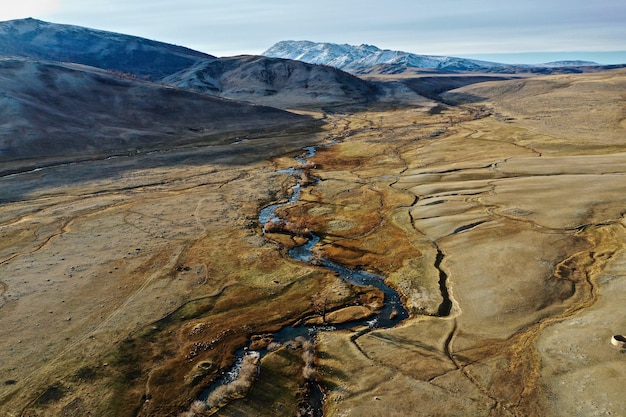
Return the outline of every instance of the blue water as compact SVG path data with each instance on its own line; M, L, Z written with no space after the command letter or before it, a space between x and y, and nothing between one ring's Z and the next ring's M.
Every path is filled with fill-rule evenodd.
M340 278L351 284L359 286L373 286L383 291L385 298L384 307L379 311L374 319L363 320L349 323L338 326L333 326L333 329L366 326L373 328L382 328L393 327L401 321L409 317L408 312L401 301L400 295L385 283L382 276L365 271L349 269L313 253L313 248L321 239L312 233L306 244L291 249L288 254L295 260L309 263L315 261L315 265L324 267L338 274ZM270 205L262 209L259 215L259 222L264 225L269 221L280 221L275 212L280 207L297 202L300 196L301 186L298 184L293 187L291 196L287 202ZM315 147L308 147L303 149L307 153L294 159L300 164L305 165L308 159L315 155ZM298 335L305 335L312 332L305 328L300 330L283 330L287 333L291 332ZM282 172L287 172L298 175L302 172L296 167Z
M386 284L381 276L366 271L350 269L315 254L312 249L321 241L315 234L311 234L308 240L302 245L292 248L289 252L290 257L298 261L315 264L334 272L347 283L358 286L374 286L384 293L384 307L371 318L333 325L321 326L306 326L301 324L296 326L287 326L274 334L272 338L274 342L281 344L292 341L298 337L313 338L317 332L362 328L391 328L409 317L408 312L401 301L400 295L393 289ZM302 187L299 183L292 187L292 193L287 201L266 206L259 212L259 221L264 227L267 222L277 222L282 220L276 216L276 210L280 207L294 203L299 200ZM236 379L244 356L250 353L248 348L241 348L235 354L237 359L234 365L207 389L201 394L200 399L205 400L216 387L229 383ZM313 416L322 416L323 393L317 382L310 381L311 390L309 404ZM315 147L307 147L305 155L297 157L296 161L302 165L306 164L308 159L315 155ZM302 172L298 167L280 171L298 177ZM269 352L262 351L257 353L262 357Z

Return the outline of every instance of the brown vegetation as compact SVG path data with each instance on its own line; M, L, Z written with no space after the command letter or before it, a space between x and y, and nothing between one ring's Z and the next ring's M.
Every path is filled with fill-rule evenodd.
M322 153L313 161L323 168L322 180L339 182L342 187L316 187L311 193L324 209L307 209L312 218L308 226L315 232L329 228L339 212L337 190L362 189L364 183L383 195L381 223L365 233L357 229L340 236L325 234L323 253L345 262L366 257L365 246L377 238L385 242L384 225L392 225L404 232L393 241L394 263L367 263L386 273L406 297L413 311L436 312L438 293L432 282L443 270L453 303L450 318L416 318L393 330L372 332L349 340L343 335L325 335L319 343L321 372L330 391L325 410L330 415L414 414L417 408L425 415L474 415L497 416L576 414L574 403L590 416L624 406L605 367L623 366L607 342L618 323L599 319L624 289L623 273L616 272L624 262L624 175L623 108L619 97L626 84L626 74L620 72L483 84L464 88L462 97L483 98L479 108L492 108L479 118L446 110L426 119L396 121L392 140L376 139L377 126L389 113L370 113L351 119L351 133L343 143ZM583 369L590 373L594 386L579 379ZM393 202L393 194L408 197L409 203ZM404 259L399 247L415 250ZM353 207L349 216L360 218L359 207ZM382 254L389 255L384 247L371 245ZM438 125L437 136L426 135ZM365 207L365 220L373 211ZM352 242L362 252L355 255ZM353 371L345 375L346 362ZM608 395L612 405L600 399Z
M623 355L610 344L611 336L624 333L621 306L626 295L624 222L626 147L623 136L625 73L618 72L519 80L468 86L446 99L465 100L461 107L425 106L329 114L324 134L257 137L243 150L232 144L62 166L1 179L0 187L8 203L0 205L0 351L0 412L9 415L47 415L158 416L213 412L217 415L295 415L305 402L307 380L317 378L327 390L324 415L469 415L490 416L619 414L625 407L621 382ZM381 305L375 291L352 288L324 269L288 259L282 249L310 230L322 237L318 252L346 265L379 271L401 292L413 317L394 329L319 334L314 345L303 342L294 350L263 337L287 325L315 317L328 322L331 313L353 315L355 302L372 312ZM341 142L319 150L306 174L321 180L303 189L300 202L284 209L285 223L264 237L256 218L260 207L285 196L294 179L275 170L287 167L302 146L320 142L329 134ZM243 371L241 383L219 390L210 403L196 402L199 393L234 363L233 351L247 345L253 340L271 349L261 360L258 377ZM452 303L449 317L437 317L443 298L441 276Z
M208 411L212 411L226 404L236 398L244 398L257 376L259 365L259 356L251 353L244 356L240 365L237 376L234 380L217 387L210 393L206 401L198 400L194 401L191 406L189 411L181 414L181 417L192 417L200 415Z

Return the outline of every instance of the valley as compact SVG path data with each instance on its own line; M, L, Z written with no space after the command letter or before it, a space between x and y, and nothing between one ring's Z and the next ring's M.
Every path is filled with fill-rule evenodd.
M47 61L41 55L68 44L68 27L25 19L0 29L21 35L35 28L59 43L0 60L0 126L0 414L8 416L404 416L483 416L488 417L621 415L626 407L623 391L625 350L611 343L626 332L626 313L621 306L626 295L626 71L622 68L549 69L544 76L525 70L446 73L427 68L374 66L357 76L334 68L275 58L247 56L219 58L144 40L76 29L74 42L109 42L113 51L125 44L173 65L157 83L133 74L152 68L140 59L117 71L108 60L84 63ZM15 40L4 45L28 48ZM441 61L455 66L466 61Z
M507 416L558 415L618 413L624 405L619 382L624 356L609 343L611 335L623 332L624 317L619 308L624 291L624 173L626 149L619 139L623 109L616 85L625 85L626 73L525 80L521 89L544 88L543 108L524 106L519 94L508 96L510 81L482 84L454 91L457 99L472 96L474 102L432 113L435 103L408 108L355 110L324 115L323 131L261 136L244 143L173 150L101 161L88 161L5 177L0 182L6 201L1 207L2 353L12 367L1 368L0 410L9 415L171 415L185 411L208 382L230 365L235 349L250 345L251 340L319 314L315 298L323 297L327 311L338 310L368 296L324 269L290 259L283 251L300 243L301 230L312 230L322 238L314 251L347 267L376 271L401 293L411 317L394 329L320 331L315 340L315 376L325 391L324 415L418 414ZM244 398L224 399L213 415L297 415L307 402L299 343L275 346L260 362L260 373ZM291 167L303 147L335 142L318 148L307 173L320 181L302 189L299 202L280 209L288 225L263 234L257 216L262 206L285 197L296 179L280 170ZM562 101L562 95L588 89L591 82L602 97ZM579 130L571 120L601 106L601 118L587 118ZM443 276L451 302L449 314L441 314ZM560 136L553 126L571 124ZM492 97L476 104L476 96Z

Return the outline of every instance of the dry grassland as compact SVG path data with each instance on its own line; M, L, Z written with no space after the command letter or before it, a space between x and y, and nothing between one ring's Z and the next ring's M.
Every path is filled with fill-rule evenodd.
M256 216L264 204L283 198L295 179L275 170L291 166L299 148L335 137L340 143L318 149L309 171L322 181L303 190L300 203L281 210L297 230L313 229L321 238L318 253L343 264L380 272L403 296L412 317L393 329L357 332L320 333L316 343L316 376L326 391L324 415L523 416L620 415L626 407L622 389L626 367L624 354L609 344L611 335L626 332L626 314L621 306L626 295L626 144L624 96L626 73L618 71L598 74L557 76L481 84L454 91L446 99L463 100L463 105L434 112L427 106L330 114L325 132L286 137L261 137L245 143L66 165L1 179L0 238L0 412L9 416L86 416L166 416L185 412L204 387L232 363L234 350L298 320L316 318L315 296L323 294L330 310L353 304L360 292L323 269L289 260L284 250L299 238L276 233L264 238ZM228 402L216 415L296 415L307 400L300 344L277 349L263 358L259 375L246 397ZM353 308L335 315L368 314Z
M426 117L415 112L361 113L344 121L349 133L342 144L320 151L315 159L322 182L311 190L296 215L324 237L320 251L339 262L379 270L402 292L415 317L397 329L371 332L357 338L325 333L320 340L322 379L329 389L326 405L327 415L444 415L448 416L619 415L626 405L620 393L626 368L623 353L609 344L611 335L625 332L626 318L617 300L623 296L626 198L625 107L626 73L619 71L585 76L562 76L484 84L458 90L448 96L465 99L466 107ZM443 272L453 307L448 317L437 317L443 298L437 283ZM364 232L362 225L375 225Z

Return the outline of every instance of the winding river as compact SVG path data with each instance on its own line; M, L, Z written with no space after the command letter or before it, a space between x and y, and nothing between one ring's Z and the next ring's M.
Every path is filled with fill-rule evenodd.
M313 338L316 333L323 331L332 331L346 329L363 328L365 332L378 328L389 328L395 326L409 317L408 313L401 300L399 293L385 283L383 277L366 271L350 269L317 255L313 253L313 247L321 241L319 237L311 233L306 243L290 250L289 254L294 260L313 264L318 267L323 267L335 273L347 283L358 286L374 286L384 293L384 306L373 317L339 324L320 326L311 326L301 325L287 326L273 335L272 340L277 343L282 344L293 340L298 337ZM303 185L298 183L292 187L290 197L287 201L267 206L260 211L259 222L264 226L270 222L278 222L282 220L275 215L278 208L296 203L299 199ZM235 365L212 385L200 398L204 400L217 386L227 384L237 378L244 356L250 354L246 347L237 352L237 360ZM309 381L309 404L311 415L316 417L322 416L323 396L322 389L316 381ZM304 154L295 158L299 166L279 171L299 178L302 173L302 168L316 152L316 147L307 147ZM268 352L254 352L255 355L263 356Z
M400 293L387 285L380 275L361 270L353 270L314 254L312 249L321 239L312 232L306 244L290 249L289 254L294 260L310 263L314 262L315 266L320 266L337 273L339 277L348 283L359 286L373 286L384 292L385 298L384 306L373 319L354 321L340 325L333 325L333 329L358 327L360 325L372 328L386 328L393 327L409 316L408 312L401 301ZM278 208L296 203L299 199L302 185L299 183L292 187L292 192L289 200L283 203L269 205L261 210L259 217L259 222L264 225L271 221L281 221L275 214ZM304 148L305 154L294 159L303 167L310 158L315 155L315 147ZM302 174L301 170L296 167L281 171L296 176Z

